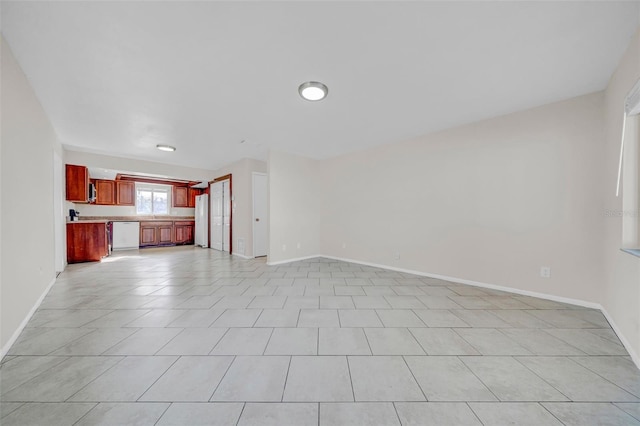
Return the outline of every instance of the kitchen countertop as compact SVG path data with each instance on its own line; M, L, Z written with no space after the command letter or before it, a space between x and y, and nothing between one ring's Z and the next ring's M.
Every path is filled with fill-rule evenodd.
M92 223L101 223L105 224L109 221L107 220L85 220L73 221L69 221L67 220L66 224L78 224L85 223L83 224Z

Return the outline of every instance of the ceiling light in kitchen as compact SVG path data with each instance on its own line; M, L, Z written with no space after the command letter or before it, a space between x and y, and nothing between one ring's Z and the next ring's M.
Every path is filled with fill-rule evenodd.
M327 96L328 92L327 86L322 83L313 81L309 81L304 83L299 86L299 92L300 96L309 101L319 101L323 99Z

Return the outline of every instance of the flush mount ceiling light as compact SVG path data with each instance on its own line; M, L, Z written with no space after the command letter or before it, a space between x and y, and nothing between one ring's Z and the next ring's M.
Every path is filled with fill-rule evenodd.
M313 81L309 81L304 83L299 86L299 92L300 96L306 100L311 101L319 101L323 99L327 96L328 92L327 86L322 83Z
M168 152L172 152L176 151L176 148L172 146L168 145L159 144L155 147L159 150Z

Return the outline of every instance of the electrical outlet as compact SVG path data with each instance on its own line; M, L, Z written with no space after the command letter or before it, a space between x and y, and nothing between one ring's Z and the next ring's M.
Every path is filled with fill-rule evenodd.
M286 251L286 244L283 244L282 246L282 250L283 252Z
M401 252L397 251L394 254L394 258L395 260L399 260L400 258L400 253Z
M346 242L343 242L342 244L342 248L345 249L346 249L347 245Z
M299 241L297 244L297 249L300 249L301 248L301 244Z
M551 274L551 268L548 266L541 266L540 269L540 277L545 278L550 278Z

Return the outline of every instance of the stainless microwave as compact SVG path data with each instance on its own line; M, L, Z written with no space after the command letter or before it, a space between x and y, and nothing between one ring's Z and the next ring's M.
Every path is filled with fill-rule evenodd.
M96 194L97 196L95 185L96 184L90 183L88 189L88 201L90 202L94 202L96 199Z

